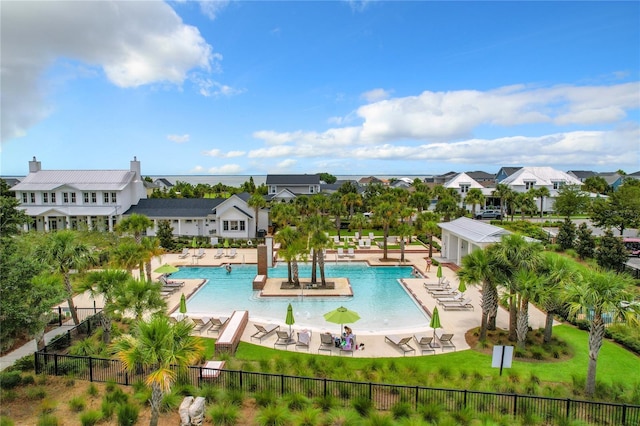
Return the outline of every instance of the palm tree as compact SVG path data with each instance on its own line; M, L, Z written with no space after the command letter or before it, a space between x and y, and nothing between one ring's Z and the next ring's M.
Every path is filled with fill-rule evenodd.
M92 296L103 295L104 305L103 314L101 318L101 325L103 329L103 333L102 337L105 344L109 344L111 340L111 327L113 316L117 308L115 302L117 296L123 293L125 284L131 277L126 271L120 270L107 269L101 271L91 272L85 278L82 284L82 290L89 291Z
M35 257L43 263L48 265L57 273L62 275L66 293L68 305L75 325L79 325L79 320L73 299L74 293L70 278L70 274L72 270L82 271L92 263L94 259L92 252L87 245L79 241L76 232L69 230L63 230L48 235L42 245L36 250Z
M405 260L405 237L409 237L410 241L413 234L413 228L410 224L402 223L396 227L396 231L400 239L401 259L399 261L403 263Z
M535 195L540 198L540 215L541 219L543 217L544 199L546 197L550 197L550 192L548 188L544 186L541 186L541 187L535 190Z
M458 279L466 284L476 285L480 284L482 288L482 313L479 340L482 341L486 340L486 336L490 321L490 317L495 317L498 307L498 293L495 280L499 279L493 267L490 250L486 249L473 251L462 259L462 267L457 273Z
M275 241L281 244L281 248L279 252L287 262L288 270L288 283L291 284L300 285L297 270L297 258L303 249L304 247L304 242L302 241L300 232L289 226L287 226L276 233L274 237Z
M471 204L472 212L472 217L475 218L476 212L476 205L484 205L485 201L485 197L483 194L481 189L477 188L471 188L467 193L464 200L467 205Z
M369 225L369 220L362 213L358 213L352 217L350 222L349 225L350 230L357 229L360 235L362 235L363 229L364 228Z
M459 204L461 200L460 194L452 188L446 188L441 194L438 198L435 208L435 212L442 214L445 222L449 222L453 216L456 218L460 216L461 208L460 210Z
M344 205L348 207L349 211L349 219L354 215L354 206L361 206L363 203L362 197L360 194L353 192L349 192L341 196L341 200Z
M400 204L386 197L386 199L376 204L373 209L374 213L374 220L381 224L383 228L384 237L383 244L383 259L388 260L388 243L389 231L392 225L396 223L400 208Z
M255 218L255 235L257 236L258 232L259 222L259 214L260 210L266 207L267 203L263 196L256 192L248 199L247 204L250 208L251 206L254 210Z
M496 189L492 192L492 196L500 199L500 206L501 218L504 219L505 215L505 202L507 198L509 198L513 191L510 187L505 184L497 184Z
M152 281L152 261L154 257L161 256L166 251L160 246L160 242L158 238L151 237L147 237L142 239L141 244L143 259L145 267L146 277L147 281Z
M325 233L332 229L332 225L326 217L319 214L313 214L306 219L303 223L303 229L307 236L308 236L309 248L313 249L311 279L311 283L313 284L317 283L316 269L319 267L321 276L321 282L323 286L326 285L324 270L324 249L329 245L329 241Z
M162 298L161 291L161 285L158 283L149 282L142 280L138 280L131 277L124 283L122 291L116 294L114 302L115 308L121 312L131 311L137 320L141 320L146 312L152 314L161 312L166 309L166 301Z
M119 232L126 233L130 233L134 235L135 241L139 244L141 243L142 235L147 229L153 227L154 222L146 216L134 213L130 217L124 219L117 224L116 229Z
M426 187L422 190L417 190L409 196L409 206L416 208L419 213L429 208L431 201L431 197Z
M542 284L544 280L542 276L538 275L537 271L525 269L519 269L513 277L513 282L517 292L516 301L517 316L516 323L517 344L520 349L524 349L529 326L529 318L528 313L529 305L529 301L536 298L537 294L543 291Z
M568 286L565 298L568 304L570 316L574 318L583 313L587 312L587 317L590 321L589 340L589 358L585 393L589 397L594 395L596 384L596 370L598 357L605 333L605 324L603 318L605 314L610 315L616 320L621 320L637 324L640 311L640 306L629 302L633 301L634 297L630 291L631 285L629 278L611 271L588 271L583 274L582 279Z
M29 291L24 293L25 301L33 311L31 311L34 315L30 318L30 322L34 327L29 327L30 331L34 330L34 335L36 342L36 346L38 351L44 350L45 346L45 338L44 340L46 326L50 318L51 306L59 301L65 292L58 274L45 274L33 276L29 284Z
M440 229L438 224L440 217L436 213L430 212L424 212L419 214L416 220L415 227L416 225L417 232L423 232L428 236L429 240L429 258L433 257L433 238L435 235L439 235Z
M272 223L276 225L276 227L285 227L296 223L299 214L296 205L290 203L282 202L276 202L271 205L269 213L270 218Z
M144 268L145 254L141 245L136 243L128 238L120 241L118 245L111 250L111 260L116 265L126 269L130 274L135 268L139 268L141 280L144 276Z
M329 207L329 211L332 216L333 214L335 227L337 231L338 237L340 237L341 231L341 220L343 215L347 212L346 207L342 202L342 198L338 192L331 194L330 199L331 202Z
M150 402L151 411L150 426L157 426L163 396L169 393L179 374L186 372L189 366L194 364L202 359L204 352L200 337L191 336L193 325L186 321L180 321L172 325L166 316L157 315L147 322L139 321L133 327L132 334L123 336L112 345L112 349L123 363L126 370L134 372L141 366L152 371L146 378L146 383L152 390Z

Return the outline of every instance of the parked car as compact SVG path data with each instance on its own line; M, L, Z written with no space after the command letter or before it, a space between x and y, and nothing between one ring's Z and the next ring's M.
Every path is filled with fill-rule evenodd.
M484 211L476 214L475 218L478 219L501 219L501 214L500 210L486 210Z

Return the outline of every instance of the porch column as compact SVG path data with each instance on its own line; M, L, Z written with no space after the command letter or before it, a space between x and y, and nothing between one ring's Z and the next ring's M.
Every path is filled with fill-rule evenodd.
M44 231L47 232L49 231L49 216L44 216L44 220L43 218L44 224Z
M114 216L109 215L107 219L108 221L108 228L109 232L113 232L113 222Z
M86 216L87 228L88 231L91 231L93 227L92 224L91 220L91 216Z
M65 225L65 229L69 229L71 228L70 217L69 215L65 215L64 217Z

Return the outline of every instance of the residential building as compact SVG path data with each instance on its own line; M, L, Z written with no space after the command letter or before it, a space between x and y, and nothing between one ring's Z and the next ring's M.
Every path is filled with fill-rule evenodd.
M520 167L501 167L499 171L496 174L495 179L496 183L502 183L502 181L516 172L522 168Z
M142 199L147 198L141 174L141 163L134 157L128 170L43 170L40 162L34 157L29 163L29 174L11 189L21 203L20 208L33 220L24 228L42 231L51 231L62 229L112 230L123 213Z
M461 198L460 206L465 206L468 211L473 211L473 205L467 205L465 202L465 198L470 189L475 188L481 190L481 191L485 197L491 197L492 188L487 188L472 178L466 173L459 173L443 184L443 187L449 189L453 189L459 193ZM485 206L476 205L476 210Z
M538 189L544 187L548 189L550 196L543 199L542 209L544 212L553 211L553 204L559 190L562 185L582 185L579 180L565 172L554 169L550 167L524 167L499 182L506 185L514 191L522 193L527 192L532 189ZM539 207L541 202L536 201Z
M320 186L321 184L320 175L316 174L289 174L287 175L267 175L266 181L266 185L268 189L268 197L270 200L274 199L284 201L289 201L299 195L311 195L320 193Z

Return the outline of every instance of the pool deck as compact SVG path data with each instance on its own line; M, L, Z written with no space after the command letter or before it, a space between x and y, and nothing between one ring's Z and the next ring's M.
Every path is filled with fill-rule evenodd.
M467 330L480 326L481 294L477 287L468 286L465 297L471 299L474 310L450 310L438 309L443 329L437 329L435 334L453 333L453 342L457 350L469 349L464 337ZM429 315L438 304L422 285L426 282L433 283L438 281L436 275L437 267L432 266L430 271L426 271L426 260L429 251L421 246L407 245L403 265L414 266L422 277L404 279L403 284L407 290ZM178 266L221 266L227 264L257 264L257 249L252 249L237 249L237 255L232 259L225 257L215 259L216 249L207 249L204 257L199 259L193 258L179 259L177 254L166 254L153 260L153 270L166 263ZM359 331L365 328L366 318L350 325L357 336L358 343L364 343L365 350L352 352L354 357L393 357L404 356L403 351L385 341L385 334ZM355 250L355 257L339 258L333 250L327 250L326 263L339 262L367 262L371 265L400 265L400 250L388 251L388 260L382 260L383 251L371 248ZM169 312L172 313L178 309L181 294L185 293L187 297L195 292L205 281L198 279L187 279L182 292L179 291L166 298ZM275 334L259 342L249 339L256 331L249 311L249 323L240 340L273 348L276 338ZM457 288L458 280L455 271L447 265L448 261L440 257L440 253L434 251L433 258L442 263L443 277L449 280L451 287ZM268 292L272 296L298 294L300 289L281 289L282 278L270 280ZM530 304L529 315L530 326L534 329L544 327L545 314ZM394 334L404 337L411 336L415 333L433 334L432 328L408 324L401 332ZM335 330L313 329L310 344L310 353L318 354L321 332L337 332L337 325ZM504 308L499 308L496 325L501 328L508 328L508 313ZM311 289L305 290L305 296L312 292L317 295L323 292L334 294L338 290ZM420 349L413 339L410 343L416 350L416 356L420 356ZM327 277L327 281L335 281L338 289L340 283L332 277ZM295 351L295 345L290 345L287 350ZM287 329L283 317L280 326ZM435 355L443 353L441 349L436 349ZM300 330L293 324L294 333ZM337 356L338 352L334 351L332 355ZM160 274L153 274L155 279ZM414 356L412 352L406 356ZM202 336L208 336L205 331Z

